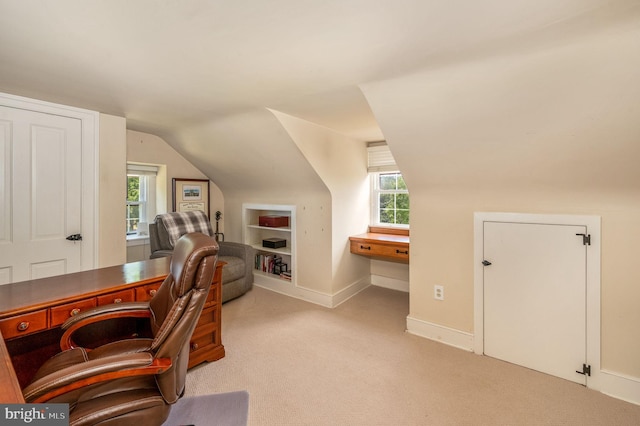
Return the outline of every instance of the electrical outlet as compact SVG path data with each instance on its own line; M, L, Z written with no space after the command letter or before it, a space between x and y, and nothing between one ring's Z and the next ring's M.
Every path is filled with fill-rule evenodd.
M442 285L435 285L434 288L434 298L437 300L444 300L444 289Z

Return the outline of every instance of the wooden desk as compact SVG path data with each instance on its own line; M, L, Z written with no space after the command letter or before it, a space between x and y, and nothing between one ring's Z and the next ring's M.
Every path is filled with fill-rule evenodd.
M23 372L15 352L21 352L30 363L33 358L31 351L38 345L56 344L60 334L60 326L67 318L91 307L127 301L145 301L150 299L168 274L170 257L161 258L46 278L9 284L0 286L0 333L4 338L2 346L13 358L13 363L22 386L29 380L28 374ZM214 361L226 355L221 340L221 277L223 262L218 262L210 292L199 322L192 336L189 368L205 361ZM4 367L12 363L3 356ZM47 358L52 355L48 353L42 356Z
M2 385L0 388L0 403L25 403L23 395L11 361L11 359L1 333L0 334L0 382Z
M379 259L405 263L409 263L409 248L410 242L408 230L402 229L377 228L371 227L367 233L362 234L349 237L350 241L350 252L352 253Z

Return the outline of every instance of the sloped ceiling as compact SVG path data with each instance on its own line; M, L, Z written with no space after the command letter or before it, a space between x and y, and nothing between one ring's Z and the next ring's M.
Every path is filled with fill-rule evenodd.
M190 127L255 108L271 108L317 123L359 140L376 140L384 138L358 85L392 77L486 53L494 49L517 49L547 32L556 37L570 37L624 15L638 3L634 0L487 0L480 2L461 0L343 0L306 1L296 0L250 0L228 1L196 0L172 1L142 0L87 0L29 1L0 0L0 91L96 110L125 117L130 128L161 135L176 135ZM181 151L179 137L170 141Z

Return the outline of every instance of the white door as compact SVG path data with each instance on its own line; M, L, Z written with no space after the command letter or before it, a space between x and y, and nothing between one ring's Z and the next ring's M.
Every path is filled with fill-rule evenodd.
M484 222L484 261L492 263L484 267L484 354L586 385L586 376L577 372L586 362L586 271L587 247L579 234L586 234L586 226L493 222Z
M68 241L67 237L74 234L81 234L82 180L82 128L80 119L8 107L0 106L0 164L2 168L0 175L0 275L0 284L27 280L79 271L81 267L82 241Z

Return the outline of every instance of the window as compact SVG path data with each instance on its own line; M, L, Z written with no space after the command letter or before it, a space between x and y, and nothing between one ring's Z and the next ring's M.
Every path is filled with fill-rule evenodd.
M158 167L153 166L129 163L127 167L126 217L126 231L127 235L131 235L141 233L146 233L146 224L155 217L155 194L156 176Z
M382 173L372 173L373 189L372 193L375 212L374 215L374 223L377 225L409 225L409 196L407 188L401 173L397 172L386 172Z
M146 218L146 198L147 180L145 176L133 175L127 174L127 210L126 218L127 226L126 230L128 235L137 233L139 223L145 221L141 218Z
M368 156L368 168L371 178L371 224L378 226L394 226L409 227L409 193L405 182L386 143L387 142L371 142L367 144Z

